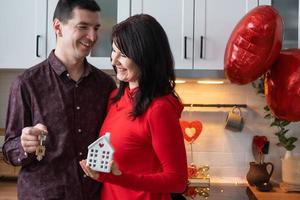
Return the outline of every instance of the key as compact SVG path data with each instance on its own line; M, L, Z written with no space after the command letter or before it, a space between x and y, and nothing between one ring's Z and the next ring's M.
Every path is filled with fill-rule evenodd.
M46 139L46 135L44 131L43 130L40 136L39 134L39 138L38 138L40 142L39 146L37 147L36 151L35 155L36 154L38 162L39 161L41 161L45 154L45 150L46 150L45 146L43 145L43 141L47 140Z

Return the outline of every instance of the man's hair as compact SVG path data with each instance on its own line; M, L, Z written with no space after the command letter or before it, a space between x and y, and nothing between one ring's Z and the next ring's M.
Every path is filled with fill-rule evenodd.
M74 16L72 16L74 8L76 8L88 10L94 12L101 11L100 6L93 0L59 0L56 7L53 18L53 22L56 18L63 23L65 23Z

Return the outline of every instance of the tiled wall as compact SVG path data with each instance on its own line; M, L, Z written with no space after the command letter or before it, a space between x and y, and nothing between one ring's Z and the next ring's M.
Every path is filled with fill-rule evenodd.
M241 108L245 122L244 129L240 132L233 132L224 128L227 114L232 108L204 108L186 107L182 117L185 120L200 120L203 125L202 133L192 146L193 150L193 163L200 165L208 164L210 167L210 175L218 180L223 177L225 182L228 180L233 180L238 182L244 180L249 168L249 162L253 160L251 143L254 135L266 135L271 142L269 154L265 156L265 161L270 161L274 163L275 169L273 179L279 181L281 177L281 163L280 159L284 154L284 150L276 146L277 138L274 134L276 129L269 127L270 121L263 118L264 114L263 108L265 104L264 98L256 94L256 90L250 84L242 86L229 84L219 85L202 85L192 82L185 84L177 84L177 91L185 104L247 104L247 108ZM298 122L289 126L291 129L290 133L300 138L300 123ZM189 162L192 162L191 158L190 145L186 144L187 153ZM300 154L300 143L298 140L297 147L294 151Z
M248 107L242 109L245 125L244 129L240 132L234 132L224 129L227 114L230 108L197 108L186 107L182 116L183 120L200 120L203 124L203 129L201 135L193 144L193 162L198 165L208 164L210 167L210 174L212 179L225 182L228 181L244 181L247 172L249 168L249 162L254 160L251 151L251 142L254 135L264 135L268 137L271 142L269 154L265 156L265 161L270 161L274 163L275 169L273 179L280 180L281 174L281 165L280 158L284 155L284 150L276 146L277 138L274 134L275 130L269 126L270 122L263 118L264 114L263 108L265 104L264 98L258 95L251 85L240 86L228 84L220 85L200 85L190 81L189 83L177 85L177 90L184 103L201 104L247 104ZM21 71L10 71L0 70L0 127L4 127L5 123L5 117L9 87L11 82ZM300 123L298 122L290 125L291 130L290 133L300 138ZM191 159L190 145L186 144L188 159L188 163L192 162ZM295 152L300 154L300 143L298 140Z

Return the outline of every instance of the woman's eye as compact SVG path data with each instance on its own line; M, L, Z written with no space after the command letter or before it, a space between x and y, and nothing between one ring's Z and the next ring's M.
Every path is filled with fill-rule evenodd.
M127 57L125 54L121 53L120 52L120 56L123 57Z

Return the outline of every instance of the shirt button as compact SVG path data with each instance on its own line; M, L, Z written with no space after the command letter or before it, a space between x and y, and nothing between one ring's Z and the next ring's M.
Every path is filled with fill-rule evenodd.
M78 132L81 133L83 131L80 129L78 129Z
M85 178L88 176L85 174L82 176Z
M68 77L71 75L68 73L65 75Z
M78 106L75 108L78 110L81 108Z
M82 154L82 152L79 152L79 156L83 155Z

